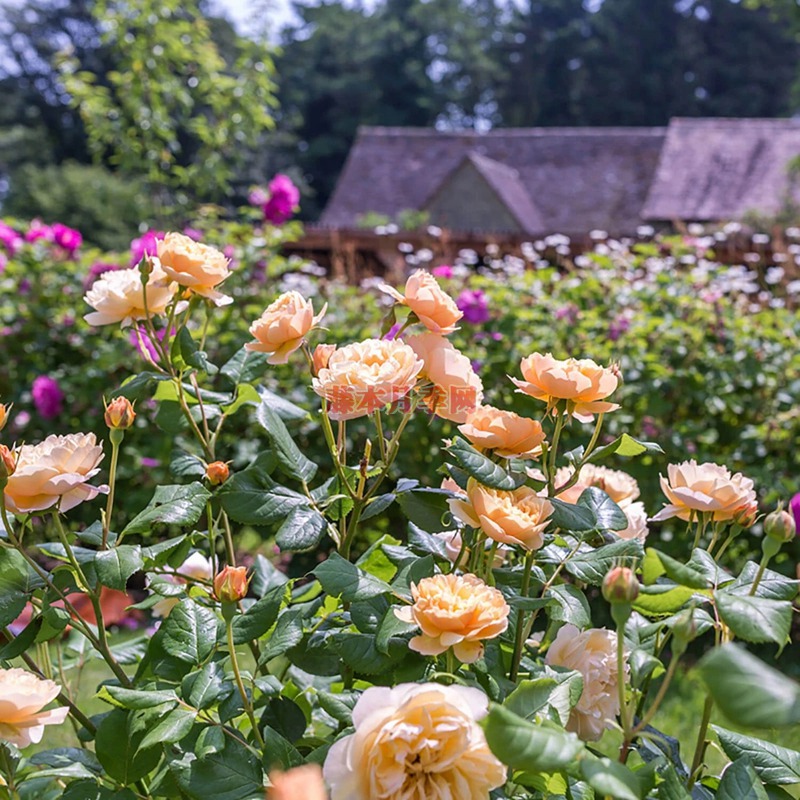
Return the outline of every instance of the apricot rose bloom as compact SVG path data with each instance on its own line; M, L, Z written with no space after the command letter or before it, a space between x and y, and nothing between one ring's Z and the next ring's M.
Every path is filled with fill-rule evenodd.
M68 707L58 708L46 712L41 709L56 698L60 691L60 686L49 680L44 680L25 670L14 667L14 669L0 669L0 738L21 748L42 741L45 726L63 723L68 713Z
M355 732L338 740L330 749L324 763L324 776L331 790L331 800L487 800L491 791L506 782L506 768L491 752L478 721L487 715L488 700L481 690L469 687L431 683L413 684L405 683L392 688L372 686L364 692L354 707L352 717Z
M451 512L465 524L481 529L494 541L512 545L518 545L530 551L542 548L544 533L554 509L552 505L546 498L538 496L532 488L524 486L512 491L505 491L489 488L471 479L468 485L467 499L455 498L448 500Z
M504 457L533 457L541 454L541 445L545 438L545 434L540 423L536 420L523 417L511 412L484 405L467 415L465 423L459 426L459 431L475 446L482 449L492 449L496 455Z
M575 504L585 489L591 487L597 487L606 493L623 510L639 497L640 491L637 481L630 475L622 471L599 466L589 463L581 468L577 483L557 495L558 499ZM557 470L555 478L556 489L568 482L573 475L573 469L569 467L562 467Z
M288 291L279 296L250 327L249 331L255 340L244 345L247 350L269 354L268 363L273 365L287 363L289 355L299 348L304 338L323 318L327 309L327 303L315 317L312 303L296 291Z
M401 620L418 625L423 633L410 639L409 648L424 655L439 655L452 648L456 658L463 663L473 663L483 654L483 640L495 638L507 629L510 609L501 592L489 586L476 576L470 574L462 576L447 574L421 579L418 584L411 586L413 605L395 609L395 615Z
M170 279L197 294L207 298L218 305L226 305L232 302L232 298L227 297L214 289L230 275L229 261L222 252L213 247L196 241L185 235L174 232L168 232L163 239L157 241L157 255L161 266Z
M339 348L331 354L327 364L312 381L314 391L329 403L328 413L333 420L348 420L368 415L407 395L415 385L423 364L409 345L394 340L370 339Z
M483 396L483 384L471 365L471 361L442 336L430 332L406 338L407 343L424 363L421 376L434 385L425 393L423 400L430 411L442 418L461 423L465 422L467 416L479 406Z
M457 306L454 300L441 289L436 279L426 270L417 270L407 279L404 295L386 284L381 288L398 302L407 306L419 319L422 324L435 334L448 335L456 330L456 324L464 314Z
M150 316L163 314L175 293L177 285L169 280L162 268L155 266L147 284L143 287L141 274L137 268L107 271L99 279L94 282L84 297L84 301L95 310L83 316L89 325L98 326L119 324L123 327L130 326L133 321L145 319ZM145 295L147 308L145 311Z
M267 792L267 800L327 800L327 793L324 785L321 767L316 764L306 764L283 772L275 771L270 773L269 777L271 785Z
M594 414L605 413L618 409L619 405L604 400L617 389L619 381L617 372L610 368L601 366L590 359L575 359L557 360L550 354L534 353L522 360L520 366L524 380L511 379L521 392L552 405L561 400L568 400L569 410L579 420L588 422Z
M601 737L605 729L611 727L620 710L618 691L617 636L615 632L604 629L592 629L582 632L573 624L566 624L560 628L555 640L548 650L545 661L548 665L565 667L580 672L584 683L581 697L571 713L566 729L577 734L583 741L596 741Z
M60 511L66 512L84 501L93 499L100 493L107 493L108 486L91 486L87 482L99 472L99 465L103 458L103 452L93 433L85 434L80 433L65 436L51 435L38 445L23 445L17 452L16 470L9 477L4 491L6 508L16 514L22 514L49 509L57 505Z
M652 520L660 521L675 517L689 521L691 514L708 513L713 521L729 521L737 517L748 515L757 508L757 499L753 481L740 473L732 474L728 468L712 463L698 464L694 459L678 464L671 464L667 466L668 477L660 476L661 488L669 502Z

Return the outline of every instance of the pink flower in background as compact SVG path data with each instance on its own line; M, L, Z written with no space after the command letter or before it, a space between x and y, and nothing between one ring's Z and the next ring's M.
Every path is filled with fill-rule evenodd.
M143 358L147 359L147 353L157 364L160 356L147 331L141 329L138 336L135 328L131 328L129 335L129 339ZM167 329L163 329L156 332L158 340L163 341ZM173 328L171 334L175 335L175 329ZM142 346L147 350L146 354Z
M5 269L7 265L7 259L4 254L0 253L0 273L2 273Z
M464 321L471 324L481 324L485 322L490 318L488 298L482 290L472 290L466 289L461 292L456 301L457 308L462 311Z
M798 532L800 532L800 493L796 493L790 501L789 506L791 513L793 514Z
M19 233L13 228L4 222L0 220L0 245L1 243L12 257L23 244L23 239Z
M440 278L449 279L453 277L454 273L452 266L446 265L440 265L432 269L432 273L435 277Z
M156 468L161 466L161 462L157 459L152 458L143 456L140 460L141 466L147 468Z
M277 174L268 185L269 197L263 207L264 219L273 224L282 224L289 219L299 204L300 192L289 177L283 174Z
M199 230L194 228L189 227L185 227L183 231L184 235L195 241L201 241L203 237L203 233Z
M144 256L153 256L157 255L157 242L164 238L164 232L158 231L148 230L139 237L132 240L130 248L131 252L131 266L137 266Z
M619 315L610 323L608 331L608 338L612 341L617 341L623 334L629 330L631 323L630 319L623 315Z
M576 305L572 303L555 310L554 315L556 320L567 320L568 323L572 325L576 324L580 317L580 310Z
M269 196L265 190L260 187L257 187L250 191L248 197L248 201L250 205L261 208L268 202Z
M43 375L38 377L33 381L32 390L32 395L34 404L38 413L46 419L53 419L59 416L63 409L64 394L56 380L48 376Z
M26 242L31 243L35 242L40 239L44 239L46 241L52 241L54 236L52 227L37 219L32 220L24 238Z
M387 332L383 337L383 339L390 340L394 340L402 327L402 323L396 322Z
M55 223L52 227L53 241L60 247L72 255L80 248L83 242L83 238L80 232L61 223Z

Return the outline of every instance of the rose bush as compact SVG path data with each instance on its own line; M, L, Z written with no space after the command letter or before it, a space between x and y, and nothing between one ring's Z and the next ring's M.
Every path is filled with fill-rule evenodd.
M776 653L789 645L798 582L769 567L795 546L793 515L778 511L767 516L760 541L751 529L761 520L754 481L720 463L671 463L660 446L627 430L625 366L579 350L557 360L543 346L504 366L505 384L525 403L523 415L480 408L482 385L468 356L443 337L456 335L452 301L430 273L417 273L389 311L397 327L389 339L372 330L333 349L308 297L280 293L253 309L222 249L168 234L136 266L144 299L151 280L173 292L167 304L102 318L111 335L137 344L144 360L99 406L106 441L67 428L39 443L15 444L17 407L2 406L0 582L0 736L0 791L16 798L173 798L243 800L267 797L513 799L568 798L639 800L764 798L800 781L800 752L739 732L742 727L785 727L800 724L800 686L745 648ZM660 726L664 699L692 653L707 697L688 753ZM153 422L170 435L170 472L138 509L126 489L153 439ZM123 638L108 634L108 593L127 593L152 626ZM663 474L663 499L647 504L628 470L638 457ZM106 672L90 708L69 683L90 657ZM76 728L74 747L29 750L29 744L66 716ZM297 554L291 578L264 555L246 553L254 532L274 540L281 556ZM421 447L436 436L437 485L401 467L426 463ZM253 335L270 349L249 348L248 328L258 318L275 334ZM673 534L671 554L648 529L645 507L655 528ZM756 561L731 558L741 541L762 552ZM711 741L728 758L721 773L709 757ZM304 393L280 389L283 375ZM715 709L728 724L710 726ZM279 350L289 367L270 364ZM107 487L95 479L107 463Z

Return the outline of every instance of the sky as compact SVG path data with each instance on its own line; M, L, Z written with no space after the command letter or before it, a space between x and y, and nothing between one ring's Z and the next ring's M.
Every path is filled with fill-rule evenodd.
M239 32L244 35L254 30L263 30L266 22L273 34L294 17L290 4L290 0L214 0L215 7L233 22Z

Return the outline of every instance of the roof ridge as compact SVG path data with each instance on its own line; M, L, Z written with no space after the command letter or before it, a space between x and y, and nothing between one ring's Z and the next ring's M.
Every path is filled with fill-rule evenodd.
M540 135L581 136L608 135L663 135L668 131L668 126L573 126L494 128L483 133L472 129L454 130L438 130L433 128L416 126L378 126L364 125L358 127L357 135L382 136L420 136L434 138L473 138L478 139L493 138L497 136L523 136Z

